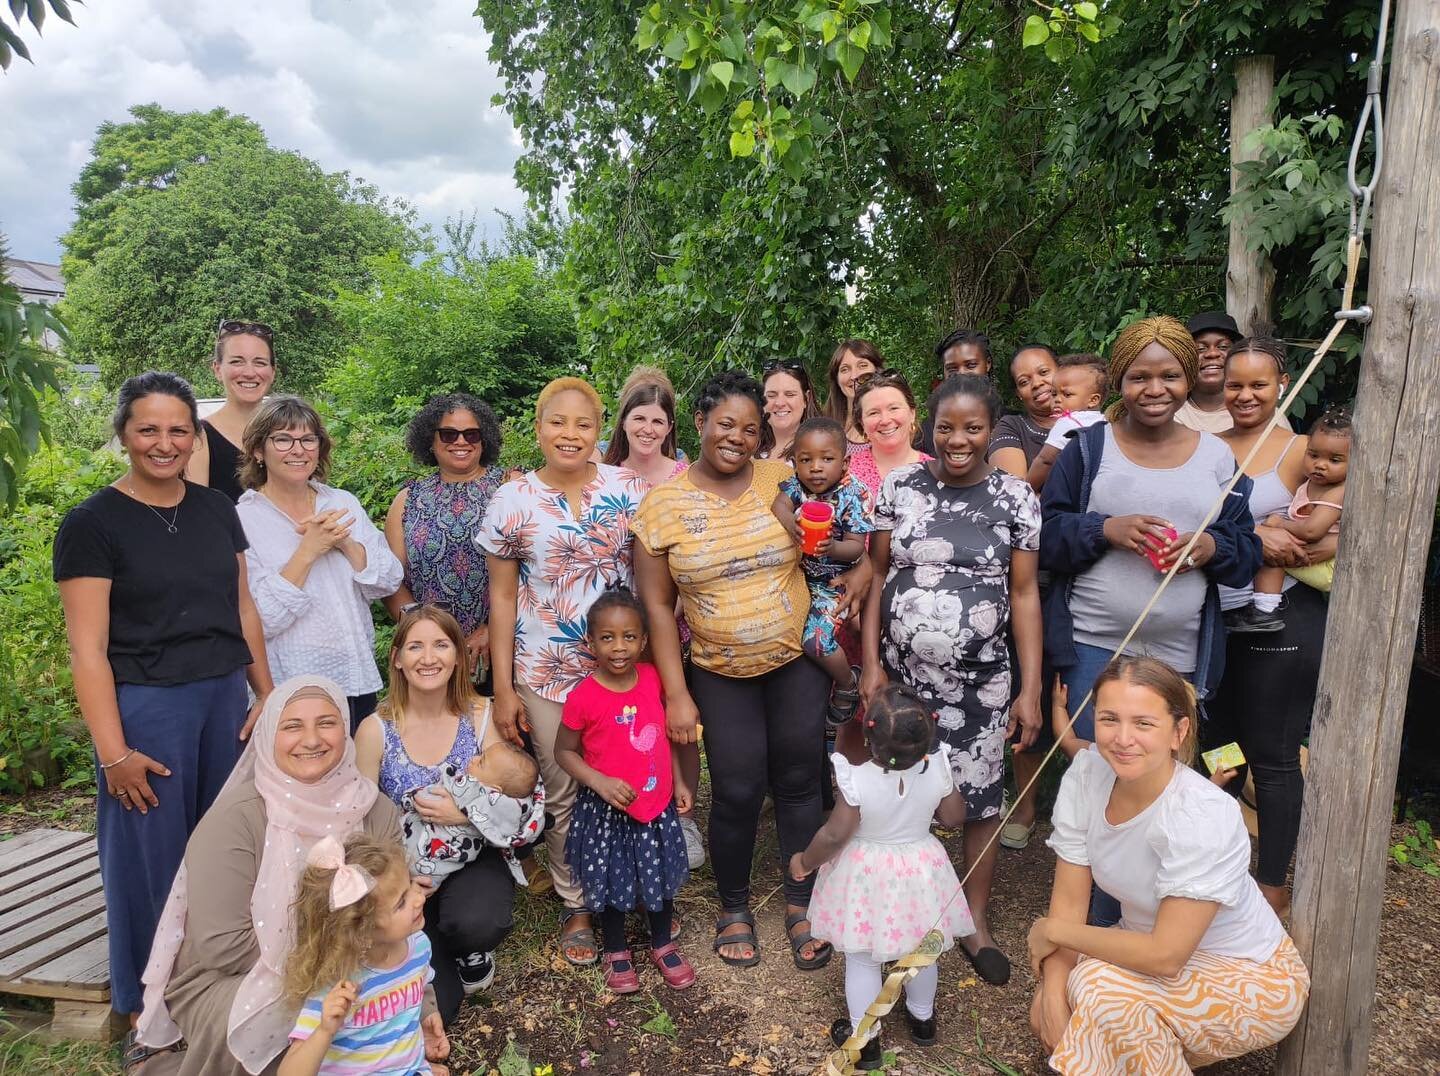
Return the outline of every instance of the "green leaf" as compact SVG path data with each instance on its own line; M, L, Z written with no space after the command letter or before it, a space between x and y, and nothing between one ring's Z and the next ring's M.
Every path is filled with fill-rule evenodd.
M722 60L711 64L709 68L709 74L728 90L734 75L734 64L729 61Z
M853 83L863 64L865 55L864 51L852 44L847 40L843 40L838 43L836 57L847 80Z
M684 34L678 30L672 30L666 39L663 48L663 54L671 60L678 61L686 54L687 46Z
M791 63L782 72L782 84L796 97L802 96L814 86L818 76L816 70L812 67L802 67Z
M28 14L31 22L37 31L42 31L46 12L45 0L28 0Z
M50 0L50 6L56 15L72 25L75 25L67 0Z
M871 35L871 25L869 21L863 21L854 26L847 35L850 43L863 50L868 49Z
M731 134L729 141L729 146L732 157L748 158L754 155L756 147L756 137L753 129L744 129Z
M33 62L26 45L4 22L0 22L0 44L8 44L15 54L28 61ZM8 60L0 65L8 68Z
M1098 18L1099 10L1097 5L1089 0L1082 0L1074 5L1074 11L1077 17L1085 21L1093 22Z
M1077 25L1077 32L1088 41L1092 43L1098 43L1101 39L1100 29L1091 22L1082 22Z
M748 98L739 102L732 114L732 130L738 121L742 121L750 117L754 110L754 101Z
M641 1025L641 1030L653 1034L675 1039L677 1032L676 1027L668 1012L662 1009L652 1019Z
M643 15L638 22L634 42L635 46L642 51L649 51L657 44L659 27L655 20L651 19L648 15Z
M1050 30L1045 20L1038 15L1031 14L1026 20L1022 35L1022 47L1031 47L1044 44L1051 35Z
M823 43L827 45L831 43L839 33L840 21L834 11L827 11L820 28Z
M17 22L25 16L27 5L27 0L9 0L9 5L11 10L12 16Z

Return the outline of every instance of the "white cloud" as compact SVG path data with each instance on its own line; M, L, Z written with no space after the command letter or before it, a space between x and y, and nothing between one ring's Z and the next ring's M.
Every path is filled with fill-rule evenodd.
M78 28L50 18L42 38L22 27L36 64L17 60L0 83L0 114L5 117L4 150L0 152L0 223L15 257L58 259L58 240L74 215L69 188L85 162L98 124L106 120L124 122L130 106L153 101L176 111L226 108L258 121L275 147L298 151L330 171L345 170L378 186L384 194L405 198L436 230L446 217L478 209L482 228L499 236L498 210L518 213L524 203L511 178L519 143L508 117L489 102L501 83L486 54L488 39L464 0L251 0L117 0L73 8Z

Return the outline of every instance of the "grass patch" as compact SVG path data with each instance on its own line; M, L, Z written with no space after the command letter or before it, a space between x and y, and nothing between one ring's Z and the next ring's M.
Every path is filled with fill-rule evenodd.
M44 1074L63 1074L67 1076L114 1076L120 1069L118 1046L98 1043L76 1042L45 1042L35 1032L19 1033L8 1027L0 1033L0 1076L40 1076Z

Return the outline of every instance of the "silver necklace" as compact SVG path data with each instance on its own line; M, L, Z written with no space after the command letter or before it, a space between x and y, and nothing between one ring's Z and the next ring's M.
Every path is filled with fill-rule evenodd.
M134 489L133 486L127 484L127 488L131 496L137 501L149 509L166 527L167 532L171 534L178 534L178 513L180 502L175 505L171 520L166 520L156 507L143 500Z

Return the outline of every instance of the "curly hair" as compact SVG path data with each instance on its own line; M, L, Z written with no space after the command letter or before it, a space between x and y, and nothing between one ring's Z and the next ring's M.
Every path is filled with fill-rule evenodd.
M479 465L487 466L498 460L503 442L499 421L490 406L474 395L464 392L454 392L432 396L412 418L407 428L406 447L417 464L428 467L439 466L433 447L436 432L445 416L460 410L468 411L474 416L482 435Z
M328 475L333 443L318 412L307 400L293 395L277 395L262 402L245 427L237 473L240 485L246 489L259 489L266 481L266 468L263 457L266 440L275 432L290 429L308 429L320 438L316 466L311 478L322 483Z
M847 400L839 384L839 369L846 354L865 359L872 363L876 371L884 369L885 359L878 347L868 339L852 338L841 341L833 352L827 367L827 397L820 411L826 416L845 424L850 421L855 410L854 399Z
M1186 766L1193 765L1196 755L1198 728L1198 710L1196 694L1193 686L1167 664L1156 658L1144 656L1120 655L1111 660L1097 678L1092 689L1092 699L1097 700L1103 686L1112 682L1126 682L1146 689L1157 695L1163 702L1166 710L1177 723L1182 719L1189 721L1187 731L1176 754L1179 761Z
M585 631L587 635L593 632L594 618L610 609L622 608L632 610L639 619L643 630L648 633L648 619L643 605L638 598L629 588L622 586L608 587L592 602L586 612L586 624Z
M1138 320L1123 328L1112 345L1109 370L1110 386L1113 391L1120 392L1125 373L1146 347L1157 342L1180 364L1185 376L1188 390L1195 386L1198 368L1198 347L1183 323L1171 316L1156 316ZM1125 414L1123 399L1110 406L1106 416L1113 423Z
M926 410L932 418L937 416L939 407L945 400L956 397L970 397L984 403L992 429L998 421L1003 410L1001 400L993 382L988 376L976 374L959 374L948 377L935 388L927 401Z
M763 418L764 410L763 389L759 382L742 370L733 369L720 372L704 382L694 396L693 411L696 416L708 416L711 411L726 399L737 396L743 397L754 403L758 414Z
M794 447L803 437L815 434L831 437L836 441L839 451L843 455L846 448L846 440L844 430L838 421L824 415L805 419L795 431L789 455L793 459Z
M294 927L293 946L286 958L283 975L285 997L300 1002L319 990L327 990L337 982L357 975L371 946L383 878L396 872L409 883L408 869L403 849L396 843L381 840L364 833L357 833L345 841L345 865L361 867L377 882L374 888L360 900L335 910L330 908L330 890L336 871L308 865L301 875L292 909Z
M1311 428L1310 434L1323 433L1346 438L1352 437L1354 428L1352 411L1345 407L1332 407L1320 415Z
M866 741L873 760L885 770L903 770L915 765L929 754L934 744L937 714L914 690L902 684L891 682L882 687L867 703L864 723Z

